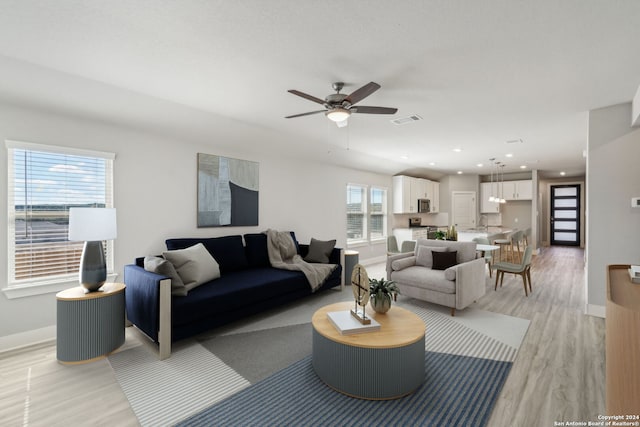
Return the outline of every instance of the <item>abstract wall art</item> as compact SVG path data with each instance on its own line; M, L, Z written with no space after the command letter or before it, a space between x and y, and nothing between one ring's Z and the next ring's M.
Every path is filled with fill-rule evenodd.
M259 177L259 164L255 162L213 155L198 153L198 172L197 223L198 227L241 226L258 226Z

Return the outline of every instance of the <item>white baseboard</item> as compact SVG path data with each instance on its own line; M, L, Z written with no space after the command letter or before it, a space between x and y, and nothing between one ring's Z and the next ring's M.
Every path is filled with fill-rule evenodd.
M56 326L54 325L38 329L10 335L2 337L0 337L0 353L11 350L13 350L32 345L55 340L56 336Z
M599 305L587 304L585 310L585 314L593 316L602 318L606 318L606 307L604 306Z

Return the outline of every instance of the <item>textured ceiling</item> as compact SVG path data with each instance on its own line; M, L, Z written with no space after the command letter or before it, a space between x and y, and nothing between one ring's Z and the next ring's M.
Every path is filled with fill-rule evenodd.
M385 173L428 169L435 175L460 170L466 173L489 173L486 165L492 156L507 163L507 173L525 165L551 177L563 170L570 175L584 173L589 110L632 100L640 81L640 55L636 54L640 37L640 2L633 0L551 0L531 1L491 0L480 2L408 0L400 2L378 1L209 1L187 1L1 0L0 9L0 97L10 101L38 104L68 113L96 116L110 122L139 123L195 133L206 139L207 128L194 126L194 117L225 116L264 130L268 136L265 148L312 156L332 151L327 161ZM337 129L322 114L292 119L283 116L316 110L318 105L285 92L293 88L321 98L332 93L331 82L346 81L346 94L373 80L383 87L361 103L398 108L396 116L352 115L347 128ZM392 125L390 119L416 114L424 120L401 126ZM180 114L170 114L164 104L143 95L191 108ZM509 144L505 141L522 139L522 143Z

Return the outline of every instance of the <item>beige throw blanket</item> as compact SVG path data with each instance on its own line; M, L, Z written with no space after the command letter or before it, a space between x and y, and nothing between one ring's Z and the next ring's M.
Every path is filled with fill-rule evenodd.
M268 246L268 254L271 265L275 268L303 272L309 283L313 292L314 292L323 284L326 279L335 269L337 265L331 264L307 263L301 256L297 254L296 246L290 233L269 229L266 231Z

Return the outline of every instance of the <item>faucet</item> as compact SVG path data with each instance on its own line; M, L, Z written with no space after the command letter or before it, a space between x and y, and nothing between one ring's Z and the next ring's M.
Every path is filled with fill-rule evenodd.
M488 230L488 216L486 215L481 215L480 220L480 225L482 226L483 220L483 218L485 223L484 226L485 230Z

